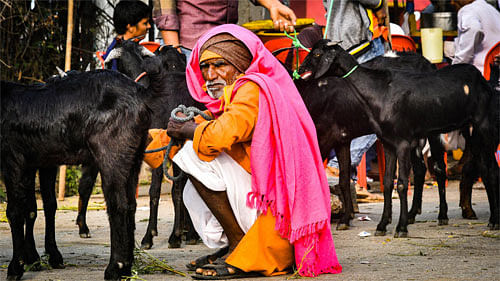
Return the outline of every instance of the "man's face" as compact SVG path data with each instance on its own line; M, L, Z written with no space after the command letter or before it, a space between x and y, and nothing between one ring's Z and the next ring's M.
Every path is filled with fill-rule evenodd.
M233 84L236 80L238 75L241 74L236 68L223 58L213 58L200 63L200 69L202 73L203 78L206 82L207 92L212 98L217 99L223 95L223 88L227 85Z
M149 22L149 18L142 18L136 25L132 26L128 25L127 28L128 34L128 38L124 38L127 39L138 37L143 37L151 27L150 23Z

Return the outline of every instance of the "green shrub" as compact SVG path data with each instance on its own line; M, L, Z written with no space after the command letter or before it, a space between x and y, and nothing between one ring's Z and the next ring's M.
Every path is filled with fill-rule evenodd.
M80 166L67 166L66 175L65 196L70 196L77 195L78 193L79 179L80 181L81 175L82 175Z

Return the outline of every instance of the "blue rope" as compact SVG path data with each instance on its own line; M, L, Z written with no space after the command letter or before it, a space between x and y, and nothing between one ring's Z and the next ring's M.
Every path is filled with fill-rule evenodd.
M199 114L200 115L207 120L213 119L208 115L202 111L195 107L187 107L183 105L179 105L178 107L174 109L171 113L171 118L176 121L181 122L185 122L193 119L195 114ZM170 153L172 146L182 144L180 141L173 138L172 137L168 145L160 148L149 150L147 150L143 153L152 153L164 150L166 151L163 163L163 170L166 177L172 181L176 181L185 175L182 171L177 177L168 175L168 169L171 165L171 161L168 157ZM180 117L176 116L176 112L180 112L185 113L186 117Z

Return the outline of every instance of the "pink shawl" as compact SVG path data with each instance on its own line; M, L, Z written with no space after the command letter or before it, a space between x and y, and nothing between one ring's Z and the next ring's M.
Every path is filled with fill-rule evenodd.
M252 192L248 194L247 204L263 212L269 207L276 219L276 228L282 237L286 238L294 245L296 265L301 276L316 276L323 273L340 273L342 268L338 262L330 229L330 194L319 151L314 124L291 78L281 64L264 46L261 40L249 30L236 25L229 24L215 27L202 36L195 45L187 69L187 83L192 97L202 103L216 116L220 115L220 101L211 99L202 89L204 82L199 67L199 50L206 40L219 33L227 32L241 40L252 53L253 59L244 76L236 81L234 92L247 81L253 81L260 86L259 106L259 114L251 146Z

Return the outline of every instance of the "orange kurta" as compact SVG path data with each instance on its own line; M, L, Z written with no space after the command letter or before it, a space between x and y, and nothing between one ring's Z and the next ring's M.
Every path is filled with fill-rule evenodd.
M197 152L200 159L206 161L211 161L223 151L229 155L245 169L249 173L251 173L250 162L250 151L252 135L256 124L258 115L259 86L253 82L247 82L239 88L233 97L231 103L225 106L225 111L219 118L210 121L206 121L199 115L196 120L203 120L196 129L193 140L193 149Z

